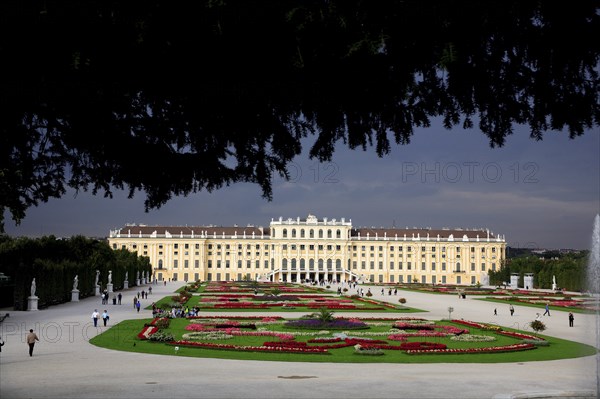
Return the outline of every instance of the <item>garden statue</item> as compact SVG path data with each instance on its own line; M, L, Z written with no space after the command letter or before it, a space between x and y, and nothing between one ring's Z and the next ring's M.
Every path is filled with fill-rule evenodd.
M128 273L126 270L125 277L125 281L128 281Z
M100 271L98 270L96 270L95 285L96 286L98 286Z
M112 284L112 272L113 271L109 270L108 279L108 284Z
M73 285L73 290L77 290L78 288L78 276L77 274L74 278Z
M32 279L31 288L31 297L35 297L36 291L36 283L35 278Z
M556 279L554 275L553 276L552 290L557 290L558 288L556 281Z

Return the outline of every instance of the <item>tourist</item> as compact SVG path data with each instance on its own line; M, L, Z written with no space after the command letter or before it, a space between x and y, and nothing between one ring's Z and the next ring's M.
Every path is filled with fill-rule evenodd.
M107 310L104 310L104 311L102 315L103 323L105 328L107 325L107 323L109 319L109 316Z
M138 301L137 297L134 296L133 299L133 305L134 309L136 309L136 305Z
M394 289L394 294L396 297L397 293L397 289L398 288Z
M96 308L91 316L93 320L94 324L94 327L97 327L97 323L99 315L99 314Z
M117 297L118 301L118 304L121 305L122 295L120 292Z
M141 304L139 300L136 302L136 308L138 313L139 313L141 306Z
M495 308L494 311L494 315L497 316L497 308Z
M568 318L569 320L569 327L573 327L574 325L574 316L572 312L569 312Z
M543 315L543 316L547 315L550 316L549 308L549 304L547 302L545 306L545 311Z
M514 308L512 304L511 304L509 308L510 312L510 315L513 316L514 312Z
M39 341L39 339L37 335L33 332L33 329L30 329L29 332L26 337L26 340L29 347L29 354L31 358L33 351L35 343L35 341Z

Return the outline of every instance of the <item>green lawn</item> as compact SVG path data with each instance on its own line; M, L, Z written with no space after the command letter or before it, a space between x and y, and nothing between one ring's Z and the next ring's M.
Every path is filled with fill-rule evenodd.
M248 360L310 362L353 363L493 363L539 361L552 360L594 355L597 351L591 346L551 337L543 336L550 344L549 346L540 346L535 349L517 352L486 354L453 354L409 355L402 351L384 349L384 356L372 356L356 355L352 347L331 350L326 354L250 352L231 350L181 347L177 353L172 345L138 339L137 335L151 319L145 320L125 320L89 341L94 345L116 350L177 356ZM484 331L469 327L471 334L492 335L498 340L491 342L455 342L446 337L424 338L409 338L409 341L426 341L446 344L453 348L468 348L494 346L519 343L519 339L499 335L489 331ZM220 341L210 341L218 343L259 346L265 341L277 341L277 338L244 336ZM189 332L183 329L190 323L188 319L173 319L168 329L176 339L181 339L183 334ZM292 331L281 324L268 325L268 330L272 331L287 332ZM388 331L391 326L370 326L367 331L378 332ZM297 336L295 341L305 341L313 337ZM391 344L400 344L395 341L387 340ZM436 324L450 324L447 322L437 322ZM350 330L349 335L355 332Z

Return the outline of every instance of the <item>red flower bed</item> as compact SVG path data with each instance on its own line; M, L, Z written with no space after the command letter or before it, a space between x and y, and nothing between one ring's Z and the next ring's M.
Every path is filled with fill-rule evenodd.
M535 336L526 334L519 333L507 331L501 330L503 331L498 331L497 333L502 335L509 336L517 338L534 340L543 341L545 341L541 338L539 338Z
M164 320L169 320L165 318L154 318L151 323L147 324L142 330L141 332L136 335L140 339L145 340L149 339L150 336L158 331L160 329L156 325L159 321Z
M448 347L444 344L429 342L423 342L417 341L419 342L405 342L400 345L400 349L405 350L426 350L441 349L445 349Z
M520 344L509 345L494 347L478 348L456 349L438 349L416 350L407 350L406 354L459 354L482 353L494 353L509 352L533 349L536 349L535 345L531 344L525 344Z
M149 326L144 327L140 333L136 336L140 339L145 340L149 339L149 337L157 331L158 331L158 327L153 326L149 325Z
M167 343L170 345L176 345L180 346L210 349L216 349L237 350L259 352L269 352L292 353L312 353L321 354L328 353L327 349L315 347L298 348L275 346L245 346L225 344L209 343L181 340Z
M412 324L404 322L396 322L393 327L398 329L407 330L418 330L422 331L425 330L429 330L434 331L435 327L436 326L432 325Z

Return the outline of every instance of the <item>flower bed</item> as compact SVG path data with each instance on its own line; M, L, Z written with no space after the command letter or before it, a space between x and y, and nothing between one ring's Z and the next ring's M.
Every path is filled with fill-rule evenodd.
M275 346L256 346L234 345L211 343L197 342L191 341L179 340L177 341L169 342L168 345L173 345L187 347L211 349L220 349L244 351L263 352L276 352L299 353L324 354L329 353L327 349L315 347L299 348Z
M406 354L469 354L494 353L509 352L527 350L536 348L535 345L523 343L519 344L509 345L494 347L478 348L456 349L438 349L416 350L407 350Z

